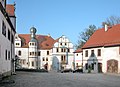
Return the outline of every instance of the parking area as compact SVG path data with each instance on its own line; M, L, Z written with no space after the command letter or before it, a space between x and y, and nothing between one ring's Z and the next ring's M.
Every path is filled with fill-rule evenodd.
M0 87L120 87L120 75L108 74L88 74L82 73L84 74L80 73L62 73L52 72L46 73L30 72L17 72L17 75L12 76L10 79L15 81L15 83L12 83L0 84Z

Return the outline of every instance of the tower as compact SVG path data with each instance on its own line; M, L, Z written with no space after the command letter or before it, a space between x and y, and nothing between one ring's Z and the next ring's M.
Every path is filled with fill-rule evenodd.
M29 61L28 66L30 68L35 69L39 68L39 64L38 55L37 56L38 52L38 42L36 38L36 33L37 31L35 27L33 27L30 29L31 37L30 35L29 48L29 54L28 63Z

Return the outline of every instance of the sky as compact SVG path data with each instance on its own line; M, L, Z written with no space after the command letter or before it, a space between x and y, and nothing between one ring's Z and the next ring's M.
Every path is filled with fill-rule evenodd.
M50 34L55 40L63 35L67 36L74 45L77 44L79 33L83 32L89 25L94 25L97 27L101 27L103 21L107 20L105 19L111 16L120 16L120 0L7 0L8 5L9 4L14 4L12 3L16 2L16 9L17 25L16 29L18 34L29 34L30 32L30 28L34 26L37 30L37 34L46 35Z

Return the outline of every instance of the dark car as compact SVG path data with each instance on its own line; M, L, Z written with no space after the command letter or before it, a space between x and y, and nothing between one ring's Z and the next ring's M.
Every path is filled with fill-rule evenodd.
M72 72L72 69L63 69L65 70L61 70L61 73Z
M75 72L82 73L83 71L83 69L77 69L73 71L73 73L77 73Z

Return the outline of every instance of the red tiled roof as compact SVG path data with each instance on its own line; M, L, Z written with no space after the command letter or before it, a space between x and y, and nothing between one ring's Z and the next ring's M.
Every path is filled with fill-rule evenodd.
M36 35L36 38L38 41L39 46L38 44L40 50L41 49L51 49L53 46L55 42L55 40L50 36L46 36L48 35L44 36L46 35ZM28 44L31 38L30 34L19 34L19 36L22 40L22 46L23 48L27 48L28 46Z
M8 4L6 6L6 10L9 16L15 16L15 10L14 5Z
M85 44L82 48L85 49L83 48L88 48L102 46L111 46L120 45L120 24L118 24L111 27L108 27L108 29L106 32L104 28L96 30L90 38Z
M76 52L73 53L81 53L82 51L82 49L80 48L74 51Z

